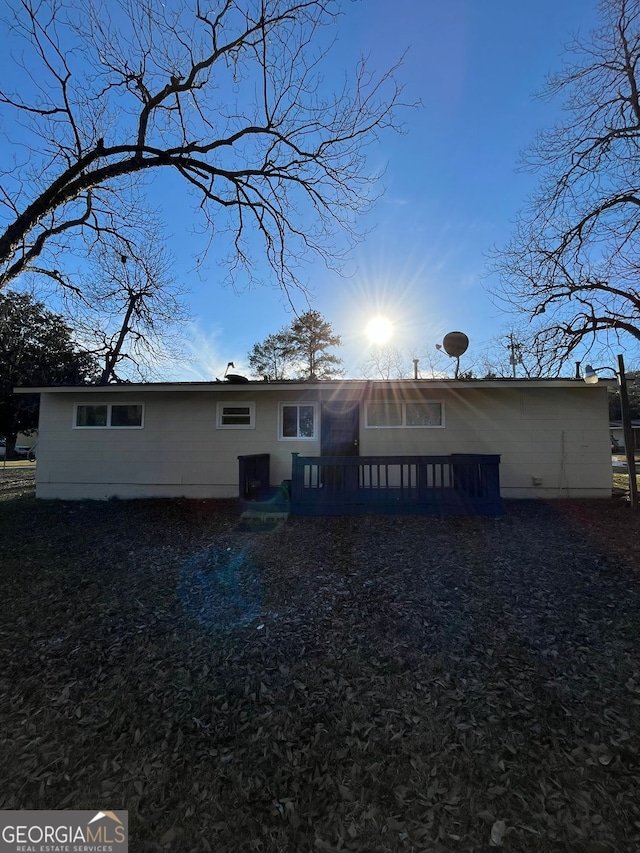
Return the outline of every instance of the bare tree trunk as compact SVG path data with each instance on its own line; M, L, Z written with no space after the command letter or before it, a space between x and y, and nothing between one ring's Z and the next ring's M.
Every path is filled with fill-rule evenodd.
M99 384L107 384L111 378L117 379L115 372L116 366L121 357L122 349L130 329L131 319L137 303L140 298L140 294L131 294L124 318L114 346L106 355L105 362L105 367L99 379Z

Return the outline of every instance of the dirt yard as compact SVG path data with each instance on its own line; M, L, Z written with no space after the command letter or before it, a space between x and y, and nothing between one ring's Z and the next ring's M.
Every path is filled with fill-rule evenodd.
M510 851L632 851L640 849L640 517L618 501L512 502L504 518L304 518L266 527L241 524L234 501L35 502L31 469L16 469L0 482L0 809L128 808L132 851L270 851L477 851L493 846Z

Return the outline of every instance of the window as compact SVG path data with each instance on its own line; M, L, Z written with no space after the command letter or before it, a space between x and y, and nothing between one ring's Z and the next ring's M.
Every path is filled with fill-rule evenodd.
M405 426L410 427L439 427L443 426L443 409L441 401L431 401L427 402L408 402L404 404L405 410Z
M255 429L255 403L251 402L217 402L217 419L216 424L218 429Z
M431 428L444 427L443 406L442 401L411 401L407 402L393 401L369 401L366 406L366 428L395 428L399 427L414 428Z
M367 426L372 427L395 427L402 426L402 403L390 401L383 401L381 402L369 402L367 405Z
M108 403L99 403L97 404L75 404L73 426L75 428L102 428L139 429L143 427L143 404L139 403L114 404Z
M75 427L107 427L108 406L106 404L102 405L81 405L79 403L76 407Z
M288 404L280 404L280 426L279 439L285 439L312 440L316 438L316 404Z
M113 404L110 409L111 418L110 419L110 427L128 428L142 427L142 405L138 404Z

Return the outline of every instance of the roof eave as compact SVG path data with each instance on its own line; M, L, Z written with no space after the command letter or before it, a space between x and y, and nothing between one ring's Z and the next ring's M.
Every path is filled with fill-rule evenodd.
M213 382L128 383L107 385L16 386L13 391L18 394L53 393L92 394L150 392L230 392L264 392L276 390L301 391L330 389L335 390L362 389L374 387L382 390L427 388L453 390L499 388L547 388L614 387L618 384L615 379L603 379L595 386L586 386L581 379L527 379L500 378L492 379L454 380L450 379L350 380L330 380L305 382L289 381L276 382L252 381L247 383Z

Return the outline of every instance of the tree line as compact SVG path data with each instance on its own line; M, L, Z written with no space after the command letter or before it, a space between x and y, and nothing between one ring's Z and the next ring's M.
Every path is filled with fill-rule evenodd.
M254 345L248 356L248 363L253 375L268 381L279 381L289 379L314 380L333 379L343 375L343 360L328 350L341 344L341 337L334 332L332 325L316 310L309 310L293 320L291 324L274 334L270 334L261 342Z

